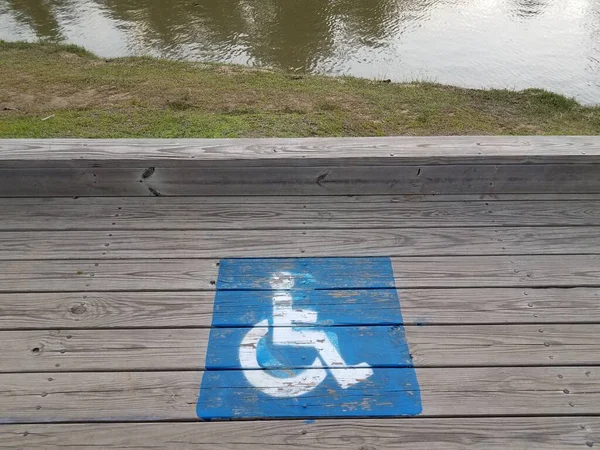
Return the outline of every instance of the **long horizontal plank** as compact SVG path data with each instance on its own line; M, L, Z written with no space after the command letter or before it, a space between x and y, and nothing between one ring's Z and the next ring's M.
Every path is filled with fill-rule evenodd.
M280 195L453 194L544 193L600 193L599 164L448 165L400 166L365 166L361 167L346 165L339 167L321 165L305 167L236 167L229 162L222 167L196 167L168 168L142 167L137 169L113 168L0 169L0 186L3 197L121 196Z
M117 370L181 370L232 369L239 368L238 345L249 328L221 328L212 330L211 345L219 348L218 356L212 355L210 360L206 360L210 329L86 330L53 330L0 332L0 372L104 371ZM382 326L358 327L335 327L328 330L332 333L350 333L395 341L407 339L415 367L469 367L600 365L600 325L535 325L435 326L407 326L404 331L399 327ZM374 351L369 364L373 367L397 366L387 354ZM314 362L308 361L295 367L310 367Z
M87 260L25 261L0 261L0 291L5 292L48 292L154 290L214 290L218 271L217 260L113 260L98 262Z
M319 197L305 197L251 196L240 198L219 197L171 198L157 197L48 198L22 199L0 198L1 221L0 230L8 231L43 230L155 230L159 229L186 230L215 230L318 228L326 229L353 228L461 227L538 226L600 225L600 201L587 201L559 200L551 202L530 200L518 201L486 200L413 202L399 196Z
M250 202L265 199L289 199L294 202L303 199L310 199L310 202L319 203L348 199L352 201L360 201L367 198L384 198L393 199L393 203L450 202L519 202L523 201L542 202L589 201L595 202L600 200L600 194L590 193L534 193L530 194L524 193L488 193L486 194L390 194L375 195L361 194L349 194L309 196L297 195L278 195L246 196L242 195L224 196L207 195L203 196L184 196L180 197L174 196L169 199L161 199L166 202L171 201L190 201L197 200L201 202L216 203L220 202L229 203L239 203L240 196ZM44 202L78 200L82 199L86 202L105 201L109 202L129 200L133 202L137 200L146 201L161 200L160 197L145 198L141 197L134 198L126 197L46 197L31 197L13 198L0 196L0 201L5 201L9 205L21 202Z
M292 420L280 421L192 423L162 423L46 424L10 425L0 426L0 448L16 448L61 450L65 448L90 449L119 449L135 447L142 449L215 450L298 450L302 449L329 450L369 449L388 450L535 450L577 450L594 447L600 440L600 419L596 417L531 417L509 418L496 417L463 419L453 418L431 419L422 418L377 420L371 419L319 420L313 423ZM349 443L357 443L352 448Z
M381 229L376 228L333 230L266 230L164 231L153 230L133 231L46 231L0 232L0 260L81 259L196 258L263 257L325 257L335 255L370 256L428 256L566 254L600 254L600 227L496 227L492 228L427 228Z
M203 372L189 371L157 372L127 372L0 374L0 416L3 423L26 423L80 421L117 421L196 420L196 404ZM428 368L416 368L423 408L422 416L450 417L455 416L533 415L595 415L600 413L600 370L596 367L571 367L495 368L432 369ZM373 401L386 400L386 391L371 391L365 386L347 388L344 395L362 400L366 394ZM372 369L386 376L402 376L401 371L413 369ZM308 403L303 415L310 415L313 407Z
M146 259L142 260L108 260L96 262L91 260L15 261L0 261L0 292L29 292L122 291L151 290L166 291L191 290L215 290L219 261L212 259ZM470 287L600 287L600 255L542 255L538 256L438 257L420 257L392 258L396 286L400 288L416 288L439 287L447 288Z
M592 278L596 278L600 267L600 255L542 255L540 256L507 256L421 257L391 258L395 286L400 288L431 287L509 287L513 286L546 287L569 286L588 286L584 279L590 282ZM345 264L337 265L336 273L322 274L322 278L315 280L309 278L317 274L307 273L299 260L293 258L263 259L254 259L251 265L246 265L245 270L227 272L227 278L220 277L219 282L223 288L247 288L263 289L269 286L273 268L284 267L291 263L295 270L294 274L296 279L310 280L312 286L316 282L324 286L329 284L329 288L362 288L367 284L371 287L386 287L389 280L386 274L380 274L381 282L379 286L375 286L377 280L373 272L366 274L358 270L349 281L344 276L346 272L360 266L360 260L356 260L354 265L349 267ZM235 266L244 269L240 259ZM341 286L336 280L344 280L345 285ZM581 263L585 264L585 268L580 268Z
M166 291L162 292L59 292L37 293L0 293L0 330L31 329L129 328L210 327L213 319L214 291ZM531 289L509 288L455 288L451 289L402 289L398 291L404 323L414 325L459 324L493 324L600 323L600 288L545 288ZM252 305L245 303L241 295L238 301L230 303L230 308L221 307L220 317L239 316L239 309L243 308L250 313L254 310ZM330 302L330 313L335 317L337 309L344 310L345 302ZM373 301L372 297L358 296L355 301ZM373 303L364 303L365 311L373 307ZM245 325L250 326L254 323L249 321ZM373 294L383 290L372 290Z
M368 163L382 159L391 163L459 163L485 159L490 164L502 163L565 162L587 162L600 159L600 138L592 136L581 137L561 136L546 137L538 136L510 137L506 136L445 136L441 137L405 137L254 139L35 139L8 139L0 141L0 151L4 164L13 167L33 166L62 167L85 163L89 167L113 165L117 167L139 167L139 163L186 166L201 165L217 161L235 162L241 161L248 166L280 161L288 164L292 161L301 164L316 160L331 163L347 163L348 158L354 160L355 164Z

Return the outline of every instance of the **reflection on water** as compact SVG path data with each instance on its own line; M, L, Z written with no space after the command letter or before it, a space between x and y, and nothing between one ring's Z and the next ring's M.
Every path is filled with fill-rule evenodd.
M60 30L60 25L50 5L42 0L6 0L9 11L14 12L14 18L24 26L28 26L34 30L36 35L40 38L52 41L60 41L62 38Z
M547 1L537 0L514 0L514 5L513 10L514 14L520 17L527 18L534 17L543 12L547 5Z
M400 81L418 78L472 87L506 87L513 88L542 87L574 96L585 103L600 103L600 0L200 0L0 0L0 39L14 40L19 39L77 43L105 57L141 54L198 60L209 60L278 67L299 72L317 72L393 79Z

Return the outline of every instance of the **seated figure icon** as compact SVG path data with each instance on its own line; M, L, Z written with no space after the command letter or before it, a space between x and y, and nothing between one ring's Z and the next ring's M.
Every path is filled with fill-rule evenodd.
M308 368L310 369L292 377L284 378L275 377L263 370L246 370L244 373L249 383L268 395L275 397L290 397L305 394L316 388L328 375L323 367L340 368L348 367L336 346L325 331L305 326L316 324L318 315L317 311L293 309L293 297L288 290L294 288L294 279L292 274L285 272L274 274L270 281L273 289L272 344L279 346L314 348L319 354ZM242 369L251 369L261 365L258 359L259 342L267 335L269 323L265 318L248 332L240 345L239 358ZM342 372L332 370L332 374L341 388L345 389L371 376L373 372L367 362L361 362L354 368L349 368Z

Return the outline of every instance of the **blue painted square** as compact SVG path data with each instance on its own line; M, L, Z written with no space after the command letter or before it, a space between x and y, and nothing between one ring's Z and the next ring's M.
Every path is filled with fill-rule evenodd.
M352 416L371 417L414 415L421 413L420 390L406 341L390 258L266 258L261 259L229 259L221 261L215 301L213 322L207 351L206 370L203 376L197 408L197 416L202 419L283 418L298 417L307 418Z

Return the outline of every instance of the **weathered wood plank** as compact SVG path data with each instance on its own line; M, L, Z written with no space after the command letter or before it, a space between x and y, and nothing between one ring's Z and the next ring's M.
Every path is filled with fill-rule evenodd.
M600 164L447 165L399 166L357 166L261 167L236 167L227 161L224 167L195 167L169 168L143 167L138 169L110 168L0 169L1 191L3 197L119 196L278 195L418 194L577 193L600 193Z
M193 371L157 372L127 372L114 372L7 374L0 375L0 416L3 423L26 423L80 421L127 421L194 420L196 415L195 409L202 373ZM457 416L532 415L583 415L600 413L600 372L597 367L565 367L439 369L416 368L420 386L423 409L422 416L450 417ZM362 400L365 395L385 399L386 392L370 392L364 386L355 389L351 387L344 392L350 397L353 393ZM379 371L398 372L411 369L373 369Z
M166 292L59 292L37 293L0 293L0 330L30 329L101 328L205 327L210 327L212 323L214 291L186 291ZM413 325L458 324L493 324L600 323L600 288L550 288L530 289L508 288L461 288L455 289L398 289L404 323ZM251 313L254 307L245 301L241 295L228 309L222 307L220 313L221 317L234 316L242 308ZM376 296L384 290L371 290L372 295L353 297L355 302L365 302L365 309L381 304ZM340 302L330 302L331 314L335 314L336 309L346 307ZM337 290L320 294L336 295ZM356 324L363 323L363 316L359 316ZM247 326L254 325L248 321Z
M240 198L219 197L171 198L157 197L77 198L42 198L28 199L0 198L1 221L0 230L10 231L41 230L195 230L288 229L295 228L302 229L373 228L448 227L536 226L600 225L600 202L587 200L580 201L568 200L546 201L526 200L522 201L484 200L458 201L408 201L402 196L369 196L305 197L251 196Z
M26 292L125 291L148 290L167 291L190 290L214 290L217 276L217 259L154 259L150 260L108 260L96 262L92 260L16 261L0 261L0 292ZM392 258L396 286L402 288L513 287L600 287L600 255L542 255L538 256L438 257L420 257Z
M301 450L308 448L318 450L349 450L349 442L358 445L357 449L400 450L551 450L577 450L594 447L600 440L600 420L596 417L531 417L509 418L460 418L428 419L422 418L400 419L369 419L319 420L313 423L298 421L183 423L31 424L0 426L0 448L13 448L59 450L69 447L81 449L121 449L126 448L184 450Z
M167 327L210 327L212 323L214 291L179 291L177 292L82 292L12 293L0 294L0 330L12 329L114 328Z
M600 227L485 227L481 228L418 228L384 229L376 228L329 230L249 230L205 231L201 230L83 231L42 231L0 232L0 260L83 259L188 258L268 257L325 257L333 255L372 256L452 256L475 255L582 254L600 254Z
M140 170L126 169L41 169L37 168L7 169L0 168L1 191L3 197L40 197L81 196L117 196L121 195L138 196L152 195L147 186L139 182Z
M108 371L141 370L154 370L158 364L162 370L204 369L209 329L180 330L164 329L147 330L62 330L56 330L29 332L0 332L0 336L8 340L0 351L1 359L0 372L11 372L31 371L39 372L95 370ZM145 341L148 337L152 341Z
M289 139L69 139L8 139L0 141L0 151L4 164L13 167L31 167L34 163L39 167L67 167L76 165L126 167L142 167L140 163L156 164L176 166L200 166L217 161L241 161L247 166L269 162L309 164L315 160L324 163L346 165L351 158L354 164L369 163L383 159L387 163L417 164L432 163L467 163L478 160L484 160L490 164L506 163L563 162L568 163L598 161L600 157L600 138L592 136L581 137L563 136L544 137L540 136L509 137L505 136L446 136L438 137L317 138Z
M17 372L163 370L235 369L239 366L237 346L248 328L221 328L213 330L211 345L218 345L221 350L219 358L205 361L210 329L198 329L88 330L0 331L0 372ZM478 367L600 365L600 325L536 325L406 326L405 333L415 367ZM404 341L403 328L386 326L361 327L354 333ZM368 362L373 367L393 367L390 356L382 353L373 352L373 359ZM333 331L345 332L343 327L336 327ZM296 367L307 367L311 365L309 361Z
M415 367L498 366L523 366L600 365L600 325L496 325L474 326L409 326L405 328L407 340ZM598 356L590 356L595 352Z
M532 289L512 289L503 287L490 289L400 289L398 293L405 323L416 324L476 324L529 323L591 323L598 322L600 318L600 290L596 288L577 288L555 289L550 288Z
M218 269L216 260L114 260L98 263L89 260L27 261L0 261L0 289L4 292L62 292L85 291L145 290L214 290Z

